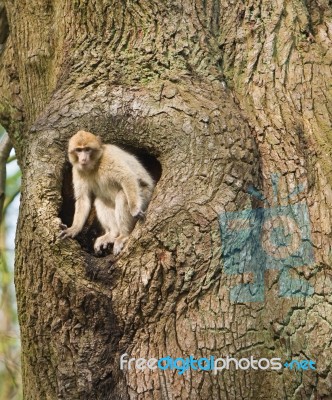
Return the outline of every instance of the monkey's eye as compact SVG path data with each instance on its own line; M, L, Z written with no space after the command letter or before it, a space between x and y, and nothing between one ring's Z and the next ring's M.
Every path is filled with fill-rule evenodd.
M86 147L85 150L87 152L91 152L92 149L88 147Z
M75 151L79 153L80 151L81 153L83 149L81 148L76 148Z

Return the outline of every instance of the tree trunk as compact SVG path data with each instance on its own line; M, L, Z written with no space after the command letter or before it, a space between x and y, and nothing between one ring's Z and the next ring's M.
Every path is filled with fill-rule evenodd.
M108 399L330 399L332 382L330 338L331 334L330 273L332 179L330 121L331 91L331 7L327 1L191 1L86 1L5 1L10 28L0 60L0 116L13 142L23 174L21 206L16 242L16 285L22 340L23 383L26 400L63 399L73 400ZM98 229L92 223L77 240L58 240L60 218L69 223L73 212L70 170L66 157L67 139L79 129L91 130L106 142L126 146L138 154L156 178L160 176L144 224L136 227L123 253L116 259L111 255L97 258L90 249ZM217 372L191 370L182 375L175 370L120 369L120 356L125 353L135 358L188 357L281 358L283 363L293 360L315 360L317 370L281 370L227 369Z

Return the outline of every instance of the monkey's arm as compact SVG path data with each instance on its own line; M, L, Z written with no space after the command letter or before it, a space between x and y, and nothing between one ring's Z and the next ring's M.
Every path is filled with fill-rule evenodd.
M143 204L138 181L136 177L130 173L124 175L120 181L123 190L126 196L128 202L130 213L134 218L140 218L144 217L144 213L142 209Z
M76 197L74 218L72 226L68 228L66 226L59 236L59 237L63 239L69 237L73 238L78 235L78 234L83 228L84 224L88 218L91 207L91 200L89 192L87 188L85 188L82 184L78 185L74 185L75 197Z

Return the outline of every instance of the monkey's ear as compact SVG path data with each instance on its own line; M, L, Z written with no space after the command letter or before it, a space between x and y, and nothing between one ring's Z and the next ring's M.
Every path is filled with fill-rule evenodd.
M96 138L100 145L102 145L102 138L98 135L96 135Z

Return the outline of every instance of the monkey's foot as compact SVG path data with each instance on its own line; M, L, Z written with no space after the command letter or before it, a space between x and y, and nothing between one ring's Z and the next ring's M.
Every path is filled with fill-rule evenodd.
M126 236L120 236L115 239L113 250L113 253L115 256L119 254L123 248L126 241L127 241L128 237Z
M102 236L98 237L95 242L94 247L95 252L98 253L102 251L107 249L108 245L114 243L116 239L114 237L111 233L107 233Z

